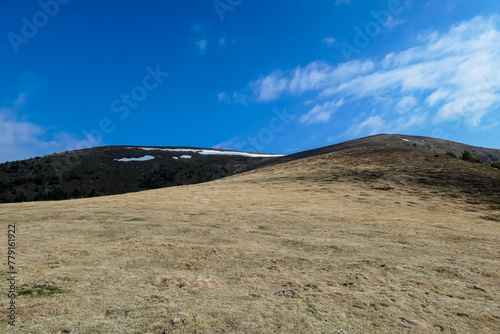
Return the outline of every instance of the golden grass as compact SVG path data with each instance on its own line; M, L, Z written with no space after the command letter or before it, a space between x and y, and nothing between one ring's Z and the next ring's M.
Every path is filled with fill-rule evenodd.
M334 153L271 167L208 183L110 197L54 202L0 205L0 211L6 237L8 223L17 223L18 290L33 292L18 297L18 323L15 331L7 325L7 317L1 317L1 333L446 333L498 333L500 329L500 222L483 217L498 217L498 210L491 207L490 198L480 198L476 204L467 204L473 195L439 185L411 182L416 170L440 171L456 166L469 166L456 161L403 150L391 153L392 164L367 149ZM500 173L485 168L477 171L494 180L500 179ZM0 309L7 308L6 284L1 284Z

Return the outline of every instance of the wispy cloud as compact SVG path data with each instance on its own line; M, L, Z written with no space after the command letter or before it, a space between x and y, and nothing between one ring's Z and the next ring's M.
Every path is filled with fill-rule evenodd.
M390 113L383 111L374 110L374 114L358 122L353 122L351 126L342 135L344 136L357 137L361 135L370 135L382 133L396 133L405 132L414 127L424 125L428 119L428 113L421 110L418 112L408 114L394 118L392 117L388 117Z
M204 51L207 49L207 43L208 43L206 39L201 39L196 42L196 43L199 49L199 50Z
M372 71L374 67L374 63L370 60L364 62L358 61L354 61L334 66L325 62L319 61L313 62L306 66L283 72L279 70L275 71L267 76L263 76L258 80L249 84L249 87L258 101L268 102L276 99L280 97L284 94L292 94L299 95L307 92L324 90L330 87L338 85L345 81L351 80L358 75Z
M307 113L301 116L299 120L302 123L312 124L313 123L320 123L329 121L333 113L334 113L346 102L342 99L336 101L326 102L320 105L317 105L313 108Z
M239 140L241 139L238 138L233 138L225 142L222 142L212 147L213 148L218 149L237 150L242 150L245 145L245 143Z
M19 109L23 107L25 105L26 101L26 95L23 91L22 93L20 93L18 97L14 102L14 107L15 109Z
M478 17L453 26L447 33L433 33L420 37L417 46L401 52L389 54L382 59L355 60L335 65L320 61L313 62L306 66L290 70L277 70L249 84L247 88L255 102L270 102L289 95L298 96L308 92L315 94L314 106L299 118L300 122L307 124L330 121L331 115L339 109L363 101L364 111L371 109L373 113L356 122L349 131L353 133L366 131L370 132L388 128L401 129L422 125L427 121L436 124L461 118L469 127L479 127L483 118L499 108L500 102L500 46L499 16L492 16L488 18ZM306 98L311 101L310 94Z
M26 93L22 92L18 96L9 106L0 107L0 162L19 160L41 155L75 149L83 148L82 143L86 142L70 134L60 131L54 132L49 129L23 119L20 115L28 97ZM95 143L96 138L85 138L85 140L92 139Z
M221 92L218 94L218 98L219 102L230 102L230 100L228 94L225 92Z
M190 30L195 36L196 40L195 41L195 45L200 54L204 54L207 50L209 42L208 37L208 31L210 27L210 23L206 22L196 22L191 26ZM219 41L219 47L220 45L220 39Z
M325 38L321 41L331 47L332 46L335 44L336 40L335 38L331 37L327 37Z
M417 99L414 96L410 95L408 96L404 96L397 104L395 109L399 114L403 114L408 112L415 108L418 103Z
M235 103L247 105L247 99L246 95L236 92L231 93L223 92L219 92L218 95L218 100L219 102L230 103Z
M369 117L365 120L358 124L353 125L347 130L346 134L357 136L364 132L370 135L375 134L382 133L383 129L387 127L386 123L380 115L376 115Z
M393 16L389 16L386 23L385 22L385 27L390 30L404 23L404 20L402 19L397 19Z

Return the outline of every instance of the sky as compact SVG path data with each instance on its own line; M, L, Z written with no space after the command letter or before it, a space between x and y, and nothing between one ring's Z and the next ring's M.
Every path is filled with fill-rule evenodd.
M159 1L6 0L0 2L0 162L17 160L63 151L103 145L178 146L217 148L255 152L288 154L379 133L393 133L428 136L493 148L500 148L500 4L490 0L315 0L311 1L209 0Z

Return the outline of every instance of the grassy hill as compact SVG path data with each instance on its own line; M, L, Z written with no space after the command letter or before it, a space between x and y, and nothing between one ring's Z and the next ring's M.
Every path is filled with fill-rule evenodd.
M500 170L439 154L401 147L382 146L354 148L312 156L201 184L180 186L115 196L54 202L40 202L0 205L3 225L16 223L18 252L18 324L16 333L474 333L497 333L500 329ZM14 333L2 316L0 332ZM1 293L0 308L5 310L8 304L6 293Z
M459 156L465 151L469 151L473 156L485 163L490 163L500 161L500 149L483 148L446 140L429 137L394 134L380 134L361 138L360 138L332 145L288 155L269 162L272 163L280 163L286 161L292 161L298 159L355 148L366 147L376 147L380 146L387 147L395 147L416 149L440 154L449 153Z

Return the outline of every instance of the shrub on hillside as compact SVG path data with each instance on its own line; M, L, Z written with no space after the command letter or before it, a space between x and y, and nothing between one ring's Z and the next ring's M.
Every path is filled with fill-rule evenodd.
M45 183L45 179L43 175L37 175L37 176L34 181L35 184L38 185L43 185Z
M465 150L462 154L462 155L461 159L465 161L476 163L481 163L482 161L478 158L474 157L468 150Z
M22 193L20 194L19 194L15 197L14 201L15 203L19 203L28 201L27 197Z
M143 176L141 180L139 185L141 188L152 189L162 188L173 184L176 177L177 171L175 170L169 170L163 167L158 169L150 172Z
M36 197L35 195L34 201L54 201L68 199L69 197L67 193L67 192L60 188L55 188L54 190L48 191L37 192Z
M63 174L63 179L65 182L69 182L75 180L82 180L81 176L77 175L74 171L72 171L69 173Z
M491 167L498 169L500 169L500 162L496 161L498 162L495 162L491 163Z
M458 156L454 154L455 153L448 151L450 152L446 152L446 155L450 156L454 158L458 158Z

